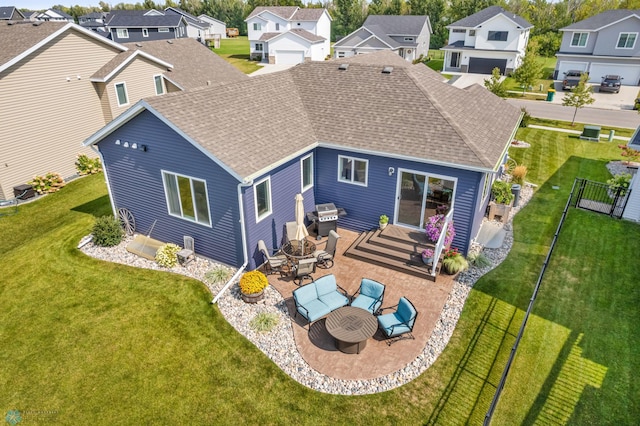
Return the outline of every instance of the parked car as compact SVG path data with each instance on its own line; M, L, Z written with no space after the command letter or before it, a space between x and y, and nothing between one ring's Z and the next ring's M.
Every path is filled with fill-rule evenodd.
M619 93L621 84L622 77L618 75L607 75L601 78L604 80L601 83L600 88L600 92L606 92Z
M570 90L578 85L579 82L583 73L582 71L576 70L570 70L564 73L565 77L562 83L562 90Z

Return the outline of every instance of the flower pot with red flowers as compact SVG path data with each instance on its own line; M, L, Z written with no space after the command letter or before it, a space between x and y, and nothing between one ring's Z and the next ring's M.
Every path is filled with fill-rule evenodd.
M442 262L444 271L448 274L453 275L468 269L468 262L463 255L459 252L457 248L453 248L445 252L444 257Z

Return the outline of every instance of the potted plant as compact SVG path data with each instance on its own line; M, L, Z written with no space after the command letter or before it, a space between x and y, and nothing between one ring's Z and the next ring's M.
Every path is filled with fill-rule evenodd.
M443 263L443 267L446 273L453 275L468 269L468 262L462 254L458 252L458 249L454 248L445 252L444 258L442 262Z
M428 265L432 265L434 260L433 258L434 256L434 250L429 248L425 249L421 252L421 257L424 264Z
M389 220L388 216L383 214L379 218L379 226L381 230L385 229L389 221Z
M257 270L244 273L240 279L239 285L241 293L241 298L248 303L256 303L264 298L264 290L268 285L268 280L265 274Z
M443 214L437 214L430 217L429 218L425 227L426 236L429 241L434 244L438 242L444 226L446 216ZM444 245L446 247L450 246L455 236L455 229L453 225L453 220L448 225L445 238Z
M514 197L514 195L511 191L511 186L506 182L497 180L492 184L491 191L493 200L489 204L490 209L489 212L489 219L493 220L496 215L501 217L503 222L506 222L510 212Z

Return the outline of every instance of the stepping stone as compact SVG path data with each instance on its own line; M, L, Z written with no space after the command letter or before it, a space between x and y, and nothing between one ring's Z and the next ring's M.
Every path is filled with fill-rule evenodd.
M505 235L506 237L506 232L501 225L491 222L485 221L481 226L480 230L476 238L476 242L487 248L495 249L501 247L504 241Z

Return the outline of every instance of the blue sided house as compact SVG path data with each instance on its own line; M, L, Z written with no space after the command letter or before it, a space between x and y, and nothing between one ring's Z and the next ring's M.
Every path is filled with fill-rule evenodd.
M250 270L264 263L256 244L263 239L269 247L280 247L286 222L294 221L295 195L302 193L306 212L313 212L317 204L332 203L348 212L339 219L339 227L360 232L376 227L382 212L390 216L390 224L422 230L427 219L441 209L453 211L456 233L453 245L465 253L478 231L489 200L489 187L499 172L520 121L521 111L477 85L463 90L448 85L440 75L422 64L413 65L394 54L386 51L337 60L299 64L289 70L195 90L143 99L84 142L96 148L102 159L114 214L122 207L133 213L138 231L145 234L153 227L152 238L181 245L185 234L196 239L196 254L238 267L246 263Z

